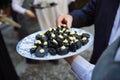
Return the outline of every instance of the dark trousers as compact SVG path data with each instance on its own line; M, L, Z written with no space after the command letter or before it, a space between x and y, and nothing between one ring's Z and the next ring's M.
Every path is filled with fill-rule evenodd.
M9 57L8 51L4 42L3 37L1 31L0 32L0 80L19 80L19 78L16 73L15 69L10 58L10 55Z

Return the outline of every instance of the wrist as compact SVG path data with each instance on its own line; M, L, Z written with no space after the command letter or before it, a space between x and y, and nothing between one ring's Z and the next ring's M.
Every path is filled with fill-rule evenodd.
M71 65L73 61L78 55L76 55L72 56L64 59Z
M35 14L30 10L26 10L25 13L26 16L30 18L36 18Z

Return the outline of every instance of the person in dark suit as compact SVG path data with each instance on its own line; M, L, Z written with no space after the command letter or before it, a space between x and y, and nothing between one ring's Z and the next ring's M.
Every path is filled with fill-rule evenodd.
M93 52L90 62L94 64L96 63L98 59L101 55L102 53L107 47L112 40L111 41L114 32L117 32L115 31L114 31L116 26L116 23L119 24L117 23L119 19L118 19L120 13L118 9L119 8L120 0L90 0L90 2L81 9L80 10L76 10L72 12L68 15L62 15L57 19L57 23L58 25L67 24L67 25L69 29L72 25L72 27L81 28L79 27L89 26L93 24L95 25L95 30L94 45ZM116 17L117 15L118 17Z

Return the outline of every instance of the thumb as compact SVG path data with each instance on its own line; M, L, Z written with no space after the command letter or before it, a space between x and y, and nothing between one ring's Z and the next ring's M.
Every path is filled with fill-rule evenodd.
M69 27L67 28L71 28L73 19L72 18L72 17L68 15L67 20L66 18L67 23L65 24Z
M68 25L66 26L70 29L72 24L70 20L68 20L66 25Z

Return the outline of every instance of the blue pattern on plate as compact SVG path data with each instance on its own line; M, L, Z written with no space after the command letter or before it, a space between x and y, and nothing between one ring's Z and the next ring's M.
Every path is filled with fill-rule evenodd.
M43 57L37 57L33 54L30 53L30 49L34 43L35 41L35 36L40 33L43 33L47 30L36 32L24 38L20 41L18 43L16 47L16 49L18 53L19 54L24 57L37 60L51 60L65 58L73 55L78 54L84 51L90 47L93 43L93 41L94 39L92 34L84 30L75 28L70 29L76 31L81 34L83 32L85 32L89 34L90 35L89 42L84 46L83 46L75 52L69 52L68 54L64 55L60 56L62 55L57 55L53 56L48 53L48 55Z

